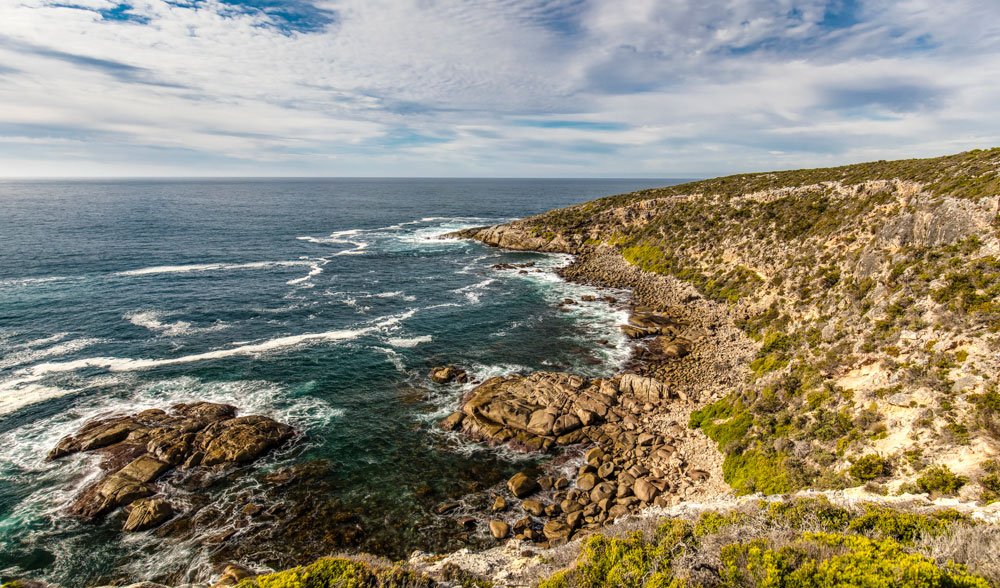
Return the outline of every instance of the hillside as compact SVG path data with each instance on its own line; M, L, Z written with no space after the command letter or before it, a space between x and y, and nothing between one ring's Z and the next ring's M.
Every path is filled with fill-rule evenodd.
M686 297L662 300L660 311L681 307L711 307L722 320L710 325L709 340L733 325L746 340L731 345L714 370L702 361L700 378L684 378L685 361L658 361L650 355L635 370L682 389L697 401L688 423L713 439L724 456L724 477L735 493L784 493L803 488L833 489L864 485L874 493L929 491L991 502L1000 492L1000 467L995 460L1000 438L1000 393L996 386L1000 346L1000 148L932 159L880 162L824 169L738 175L606 198L499 226L467 231L464 235L506 248L564 252L579 255L567 277L611 285L638 286L634 278L624 279L618 259L663 278L669 291L695 290ZM639 304L657 298L636 288ZM647 341L638 353L640 360L653 343Z

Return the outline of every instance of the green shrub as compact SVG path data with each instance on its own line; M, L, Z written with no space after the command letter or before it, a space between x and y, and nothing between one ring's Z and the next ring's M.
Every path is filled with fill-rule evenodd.
M916 481L916 485L922 491L931 494L941 494L948 495L956 493L967 481L966 477L955 475L946 465L936 465L926 469Z
M990 585L985 579L968 573L964 567L955 565L940 567L932 559L906 551L899 542L889 539L877 540L859 536L824 533L805 533L792 543L776 548L763 539L728 545L722 548L721 580L724 586L745 586L811 588L828 588L887 587L902 588L965 587L986 588Z
M397 567L379 567L357 560L346 558L323 558L309 565L243 580L238 584L238 588L415 588L431 587L436 584L428 578L414 572Z
M983 473L979 480L982 490L980 499L987 504L1000 500L1000 463L995 460L989 460L982 463L981 466Z
M867 454L855 460L850 467L849 472L852 478L860 482L866 482L874 480L890 475L891 471L889 462L882 457L876 454Z
M753 416L743 406L740 400L731 397L727 397L692 413L689 420L689 425L693 428L699 428L711 439L717 443L724 453L739 448L745 440L748 433L753 424Z
M869 534L906 543L912 542L924 535L935 536L943 534L956 522L970 523L971 519L954 510L949 509L937 511L926 515L901 511L882 506L866 505L864 514L852 518L847 527L851 532Z
M654 541L647 541L638 531L621 538L607 537L603 535L593 535L585 541L575 567L557 573L539 584L539 588L601 588L612 586L625 588L656 587L682 588L683 582L671 579L670 564L675 552L675 547L690 534L690 527L682 521L666 521L660 528Z
M759 492L767 495L772 494L782 494L790 492L798 486L794 481L787 464L789 457L783 453L753 450L737 453L731 453L726 456L723 462L723 477L737 495L748 494Z

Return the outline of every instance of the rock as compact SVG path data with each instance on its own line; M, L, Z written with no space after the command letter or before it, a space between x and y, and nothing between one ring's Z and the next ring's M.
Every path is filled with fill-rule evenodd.
M651 446L656 438L656 436L647 432L639 434L636 440L636 444L639 446Z
M200 449L204 454L200 465L209 466L226 463L246 463L254 460L264 453L293 437L293 428L264 416L250 415L214 423L198 434L197 442Z
M146 530L158 526L173 516L173 511L170 505L164 498L145 498L132 502L129 507L128 516L122 529L127 532L134 532Z
M578 477L576 483L577 488L584 491L589 491L594 488L598 481L598 476L594 473L588 472Z
M585 461L589 464L595 466L599 466L606 453L599 447L594 447L587 452L584 457Z
M629 394L648 402L655 402L661 400L669 399L669 393L666 385L653 378L643 377L636 374L627 373L622 375L619 382L619 390L624 394Z
M489 524L490 532L495 539L502 539L508 536L510 530L509 526L506 522L499 520L491 520Z
M237 564L228 564L223 569L220 578L216 583L212 585L212 588L221 588L227 586L232 586L238 584L241 580L252 577L254 574L246 568Z
M447 501L438 505L434 509L435 513L440 515L445 514L453 510L457 509L460 505L460 503L455 501Z
M687 472L688 477L698 482L702 482L708 480L710 476L708 472L700 469L689 469Z
M506 499L501 496L497 496L491 508L492 512L501 512L507 509L508 505Z
M466 371L453 365L433 367L429 374L430 379L435 382L441 384L445 384L453 382L464 383L469 379Z
M590 498L593 503L597 503L601 501L615 496L617 487L608 482L601 482L594 487L590 494Z
M456 430L460 427L462 422L465 417L464 413L460 412L455 412L440 421L438 426L447 431L452 431Z
M532 494L538 489L538 485L534 478L530 477L524 472L519 472L507 481L507 486L511 493L518 498L524 498Z
M602 479L606 480L613 477L615 469L615 464L610 461L604 463L598 468L597 475Z
M524 500L521 505L524 510L529 513L535 516L543 516L545 509L544 505L540 502L535 500Z
M143 455L132 461L119 471L116 475L125 477L141 484L152 482L170 468L168 464L148 455Z
M651 503L660 492L652 483L645 479L638 479L633 486L633 492L636 498L645 503Z
M544 524L542 532L546 539L552 543L562 544L566 542L572 533L572 528L565 523L558 520L549 520Z
M577 511L567 515L566 520L566 524L570 527L575 529L579 526L584 516L582 511Z

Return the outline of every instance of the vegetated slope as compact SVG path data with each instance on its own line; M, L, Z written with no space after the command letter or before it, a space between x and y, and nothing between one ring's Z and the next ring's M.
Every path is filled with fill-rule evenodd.
M824 169L738 175L606 198L480 231L476 238L501 246L583 254L610 246L642 269L671 276L694 285L703 296L728 306L733 321L761 345L744 382L694 414L690 422L718 442L725 455L724 477L737 493L781 493L805 487L838 488L866 483L875 492L919 490L993 500L1000 488L996 452L1000 435L1000 396L995 379L1000 369L1000 148L932 159L880 162Z

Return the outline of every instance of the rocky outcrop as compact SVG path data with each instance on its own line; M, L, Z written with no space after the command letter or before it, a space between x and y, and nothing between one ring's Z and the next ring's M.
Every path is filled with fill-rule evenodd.
M509 224L475 228L459 231L448 236L476 239L489 245L508 249L530 251L538 251L562 253L575 253L579 245L578 243L565 240L561 235L538 235L526 225L522 223L517 222Z
M429 374L429 378L436 383L441 384L446 384L454 382L461 383L468 381L468 376L466 371L453 365L449 365L432 368Z
M110 417L89 422L75 434L62 439L50 453L48 459L57 459L79 452L99 452L104 459L101 466L106 475L82 491L69 508L71 515L90 521L121 507L128 507L128 517L122 529L129 531L148 529L170 518L173 511L165 498L148 498L158 492L156 480L174 469L233 465L249 463L290 439L294 433L292 428L267 417L256 415L237 417L235 406L200 402L174 405L169 410L151 409L127 416Z
M127 509L128 516L121 530L128 532L141 531L158 526L170 518L173 514L173 510L169 502L161 498L144 498L131 503Z

